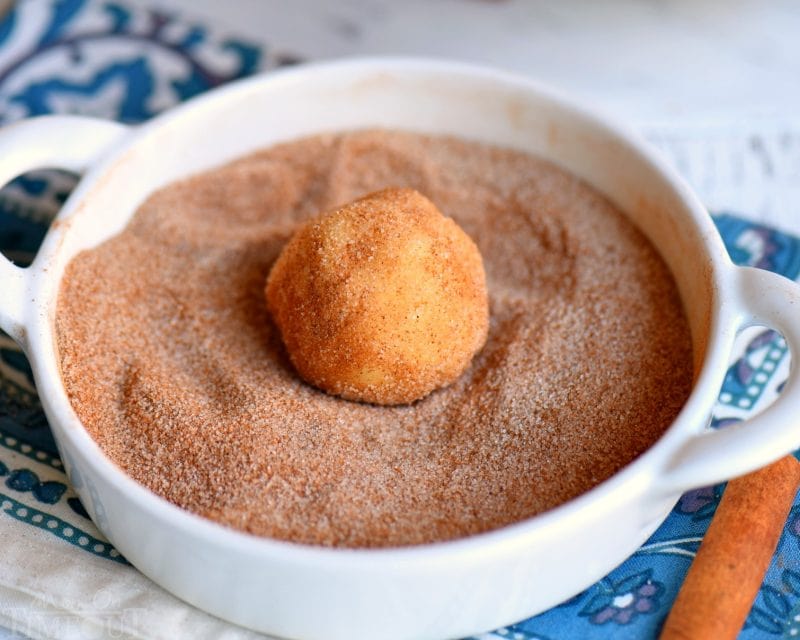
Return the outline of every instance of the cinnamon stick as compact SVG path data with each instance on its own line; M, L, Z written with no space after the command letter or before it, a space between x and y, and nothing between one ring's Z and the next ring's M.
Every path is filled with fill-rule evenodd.
M800 463L791 455L762 469L728 483L714 517L661 632L660 640L722 640L736 638L752 606L776 548L800 483Z

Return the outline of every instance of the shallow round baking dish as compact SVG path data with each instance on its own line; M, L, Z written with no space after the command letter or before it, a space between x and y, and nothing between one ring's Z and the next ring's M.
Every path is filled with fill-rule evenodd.
M217 616L258 630L292 638L430 638L463 636L507 624L548 608L589 586L631 554L656 529L684 490L721 481L762 466L800 446L794 415L800 392L797 370L793 370L782 397L760 416L717 432L707 429L710 412L722 382L736 332L749 324L764 324L782 332L795 355L800 347L800 287L781 276L732 264L706 211L676 174L635 137L533 81L492 70L426 60L364 59L304 66L242 81L204 95L136 128L86 118L61 116L34 118L0 130L0 179L5 182L29 169L49 166L86 172L61 212L31 267L22 270L0 257L0 326L22 345L32 364L39 393L71 481L98 527L138 569L177 596ZM445 543L381 550L326 549L259 538L225 528L177 508L130 479L103 454L81 425L69 403L60 378L54 327L57 293L66 264L79 251L94 246L121 230L143 199L160 186L277 142L322 131L383 127L454 135L522 149L545 157L588 181L619 205L658 248L676 278L690 323L694 346L695 379L691 395L676 421L656 444L613 477L578 498L541 515L495 531Z

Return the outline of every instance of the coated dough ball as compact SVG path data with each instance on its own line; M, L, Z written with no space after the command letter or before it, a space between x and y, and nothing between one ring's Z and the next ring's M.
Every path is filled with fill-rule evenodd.
M312 385L343 398L385 405L410 403L457 379L486 341L488 325L488 303L482 258L475 244L452 219L444 217L430 200L412 189L391 188L371 194L305 223L287 243L268 276L266 291L267 305L281 334L291 360L300 376Z

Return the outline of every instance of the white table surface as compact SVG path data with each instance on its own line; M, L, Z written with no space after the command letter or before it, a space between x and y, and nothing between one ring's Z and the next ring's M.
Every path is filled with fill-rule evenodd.
M135 4L188 13L222 23L238 33L286 53L314 59L354 55L385 54L431 55L482 63L521 72L567 90L582 101L641 130L670 157L712 210L728 209L800 234L800 2L793 0L475 0L225 0L131 0Z

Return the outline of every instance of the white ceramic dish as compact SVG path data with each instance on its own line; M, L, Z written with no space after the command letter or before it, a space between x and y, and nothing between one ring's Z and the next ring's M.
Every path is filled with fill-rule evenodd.
M759 417L715 433L705 428L723 378L735 333L750 323L764 324L782 331L795 355L800 347L800 288L779 275L733 266L707 213L683 182L636 138L530 80L493 71L440 62L378 59L310 65L243 81L198 98L138 128L77 117L47 117L25 121L0 131L0 178L4 183L27 169L53 166L86 172L29 268L20 269L0 257L0 326L22 345L32 364L41 398L70 478L96 524L137 568L177 596L221 617L258 630L293 638L429 638L462 636L507 624L548 608L589 586L632 553L658 526L683 490L731 478L763 465L800 446L800 431L794 423L800 389L795 369L780 400ZM121 230L140 202L157 187L273 143L317 132L364 127L389 127L450 134L516 147L543 155L590 182L613 199L656 244L676 277L689 316L694 342L696 379L690 399L670 429L651 449L612 478L574 500L540 516L492 532L446 543L389 550L329 550L257 538L211 523L167 503L123 474L92 441L72 410L61 383L53 328L57 293L66 263L80 250L94 246Z

